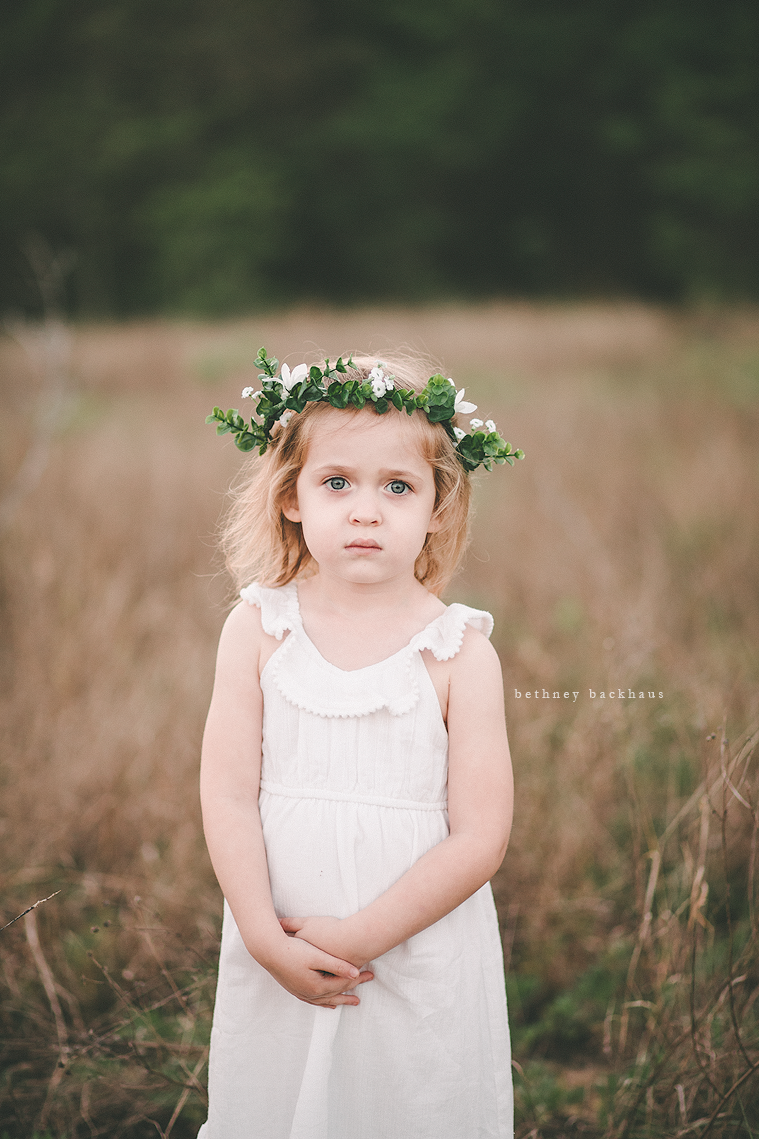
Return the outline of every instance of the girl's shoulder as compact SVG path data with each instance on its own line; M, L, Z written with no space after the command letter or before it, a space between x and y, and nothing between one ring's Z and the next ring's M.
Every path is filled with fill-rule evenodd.
M292 598L288 596L288 586L281 589L270 589L254 584L241 590L241 599L229 613L221 633L217 658L217 669L243 678L260 677L262 670L288 631L294 628L298 621L297 596L293 607Z
M460 690L462 677L465 684L471 679L490 675L495 667L500 676L498 658L489 640L493 625L491 613L458 603L452 603L414 639L417 647L424 655L426 668L437 694L444 722L448 725L451 694Z
M262 665L262 658L272 641L263 627L260 612L241 601L228 614L221 631L218 647L216 665L216 682L228 684L232 689L245 688L257 681Z

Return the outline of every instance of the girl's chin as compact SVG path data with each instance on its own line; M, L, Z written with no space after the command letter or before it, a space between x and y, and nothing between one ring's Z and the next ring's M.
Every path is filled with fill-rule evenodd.
M347 558L339 567L333 567L334 576L352 584L378 584L387 579L393 579L396 575L390 567L371 557L360 556Z

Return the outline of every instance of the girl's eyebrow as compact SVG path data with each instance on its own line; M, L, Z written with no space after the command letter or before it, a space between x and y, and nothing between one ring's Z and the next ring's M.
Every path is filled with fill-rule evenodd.
M416 472L407 470L388 470L381 472L381 478L388 480L396 480L412 481L420 477L419 471Z
M314 470L314 476L319 478L323 477L326 473L345 475L353 474L354 468L344 464L336 463L326 463Z
M380 479L391 481L395 479L404 480L411 480L420 478L420 472L405 469L387 468L378 472ZM327 473L347 476L355 474L355 468L341 463L328 464L315 468L314 477L323 477Z

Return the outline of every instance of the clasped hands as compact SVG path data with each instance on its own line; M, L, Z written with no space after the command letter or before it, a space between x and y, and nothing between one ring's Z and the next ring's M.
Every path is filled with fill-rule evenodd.
M361 968L339 955L344 950L337 935L342 924L340 919L334 917L319 916L304 918L287 917L280 919L280 925L288 937L285 953L278 953L276 961L266 963L267 969L286 990L304 1002L333 1009L342 1004L357 1006L360 1002L354 991L356 986L372 979L374 975L363 962ZM328 951L327 946L335 947L335 955Z

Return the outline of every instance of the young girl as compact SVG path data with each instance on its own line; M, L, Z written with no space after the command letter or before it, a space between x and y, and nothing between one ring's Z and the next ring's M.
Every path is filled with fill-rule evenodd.
M260 350L262 391L253 392L258 418L246 424L236 411L208 416L244 450L258 449L235 501L224 538L229 566L245 587L224 627L202 753L201 793L207 846L225 898L221 959L210 1055L209 1114L201 1139L503 1139L513 1136L510 1055L500 938L489 880L502 862L511 825L512 783L498 659L488 640L493 619L485 612L438 600L466 545L470 490L468 470L518 458L489 422L473 419L468 433L453 418L477 410L439 374L425 383L417 365L360 360L278 369Z

